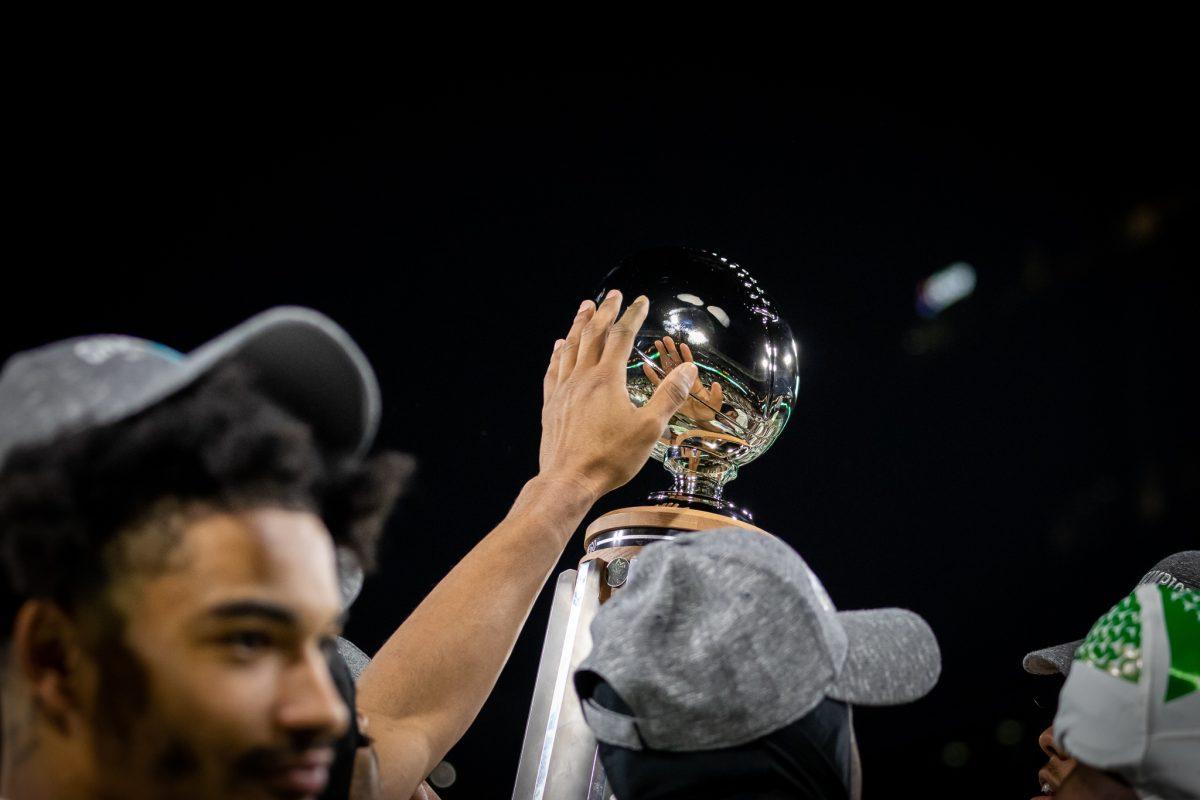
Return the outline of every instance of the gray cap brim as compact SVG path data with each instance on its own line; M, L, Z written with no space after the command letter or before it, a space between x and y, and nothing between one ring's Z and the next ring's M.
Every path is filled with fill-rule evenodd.
M1064 676L1068 675L1076 650L1083 643L1083 639L1073 642L1049 647L1034 651L1026 655L1023 660L1022 665L1026 672L1037 675L1049 675L1060 674Z
M371 660L363 651L347 639L339 636L336 641L337 650L346 663L356 683Z
M940 675L941 665L940 650L934 633L922 617L908 610L892 608L858 611L839 611L836 616L847 634L848 646L844 665L829 693L830 697L857 705L880 706L912 702L926 695L935 685Z

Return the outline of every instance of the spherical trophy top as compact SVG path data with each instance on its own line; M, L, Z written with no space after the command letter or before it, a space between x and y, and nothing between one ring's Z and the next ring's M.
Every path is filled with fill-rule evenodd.
M660 503L692 506L748 519L748 514L722 499L722 486L737 476L739 468L753 461L770 447L789 420L798 389L798 349L790 329L755 278L740 264L709 251L680 247L660 247L631 254L606 276L597 297L602 298L610 289L620 289L627 303L643 293L650 301L648 315L627 366L627 383L630 399L639 406L647 401L665 373L685 361L695 361L700 374L689 399L671 421L652 454L675 476L675 487L650 498Z

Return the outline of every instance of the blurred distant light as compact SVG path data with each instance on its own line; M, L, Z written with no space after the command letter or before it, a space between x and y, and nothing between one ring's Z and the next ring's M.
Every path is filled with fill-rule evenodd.
M995 734L997 740L1001 745L1008 746L1015 746L1020 744L1024 738L1024 727L1019 721L1011 719L1004 719L998 723Z
M917 313L922 317L928 319L935 317L945 309L969 296L975 289L977 281L975 269L967 262L956 262L926 279L918 286L916 305Z
M457 774L455 767L448 761L441 761L433 770L428 777L429 783L438 789L448 788L456 782Z
M1125 223L1125 232L1127 237L1136 244L1144 244L1154 239L1160 231L1162 226L1161 212L1153 206L1148 204L1142 204L1133 209L1128 216Z
M966 743L959 741L953 741L948 743L943 747L942 754L942 760L945 765L952 768L960 768L965 766L970 756L970 750Z

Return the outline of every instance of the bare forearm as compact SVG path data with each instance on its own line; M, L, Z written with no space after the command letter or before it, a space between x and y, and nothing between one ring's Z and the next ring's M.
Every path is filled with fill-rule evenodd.
M648 402L635 407L626 390L627 363L636 335L648 312L648 298L640 297L617 319L622 297L614 288L597 309L590 300L582 302L566 338L556 341L543 381L542 436L539 449L540 476L527 484L509 515L454 568L383 647L359 681L359 704L369 717L387 798L409 798L419 782L465 731L491 691L536 597L574 530L596 498L627 482L644 464L653 447L698 380L695 364L683 364L663 378Z
M571 482L537 477L528 483L507 516L445 577L380 650L360 680L358 692L359 707L369 715L404 723L404 728L425 732L431 757L436 762L468 728L494 686L534 602L574 530L593 502L587 490Z

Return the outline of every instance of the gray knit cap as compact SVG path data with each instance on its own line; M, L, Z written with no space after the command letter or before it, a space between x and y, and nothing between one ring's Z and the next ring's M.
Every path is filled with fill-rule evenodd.
M599 741L634 749L689 751L735 746L763 736L799 720L827 697L855 704L889 705L913 701L931 691L941 671L939 645L927 623L913 612L895 608L838 612L818 579L793 549L775 537L735 527L688 534L641 550L625 586L601 607L591 626L593 648L574 676L586 720ZM590 698L597 682L605 681L635 712L631 717L603 707Z
M48 442L63 433L127 419L185 388L226 360L236 358L252 365L260 388L311 425L318 440L332 451L361 454L371 444L378 422L380 403L376 378L363 354L344 330L326 316L306 308L280 307L258 314L187 355L155 342L123 335L101 335L64 340L11 356L0 371L0 467L14 448Z

